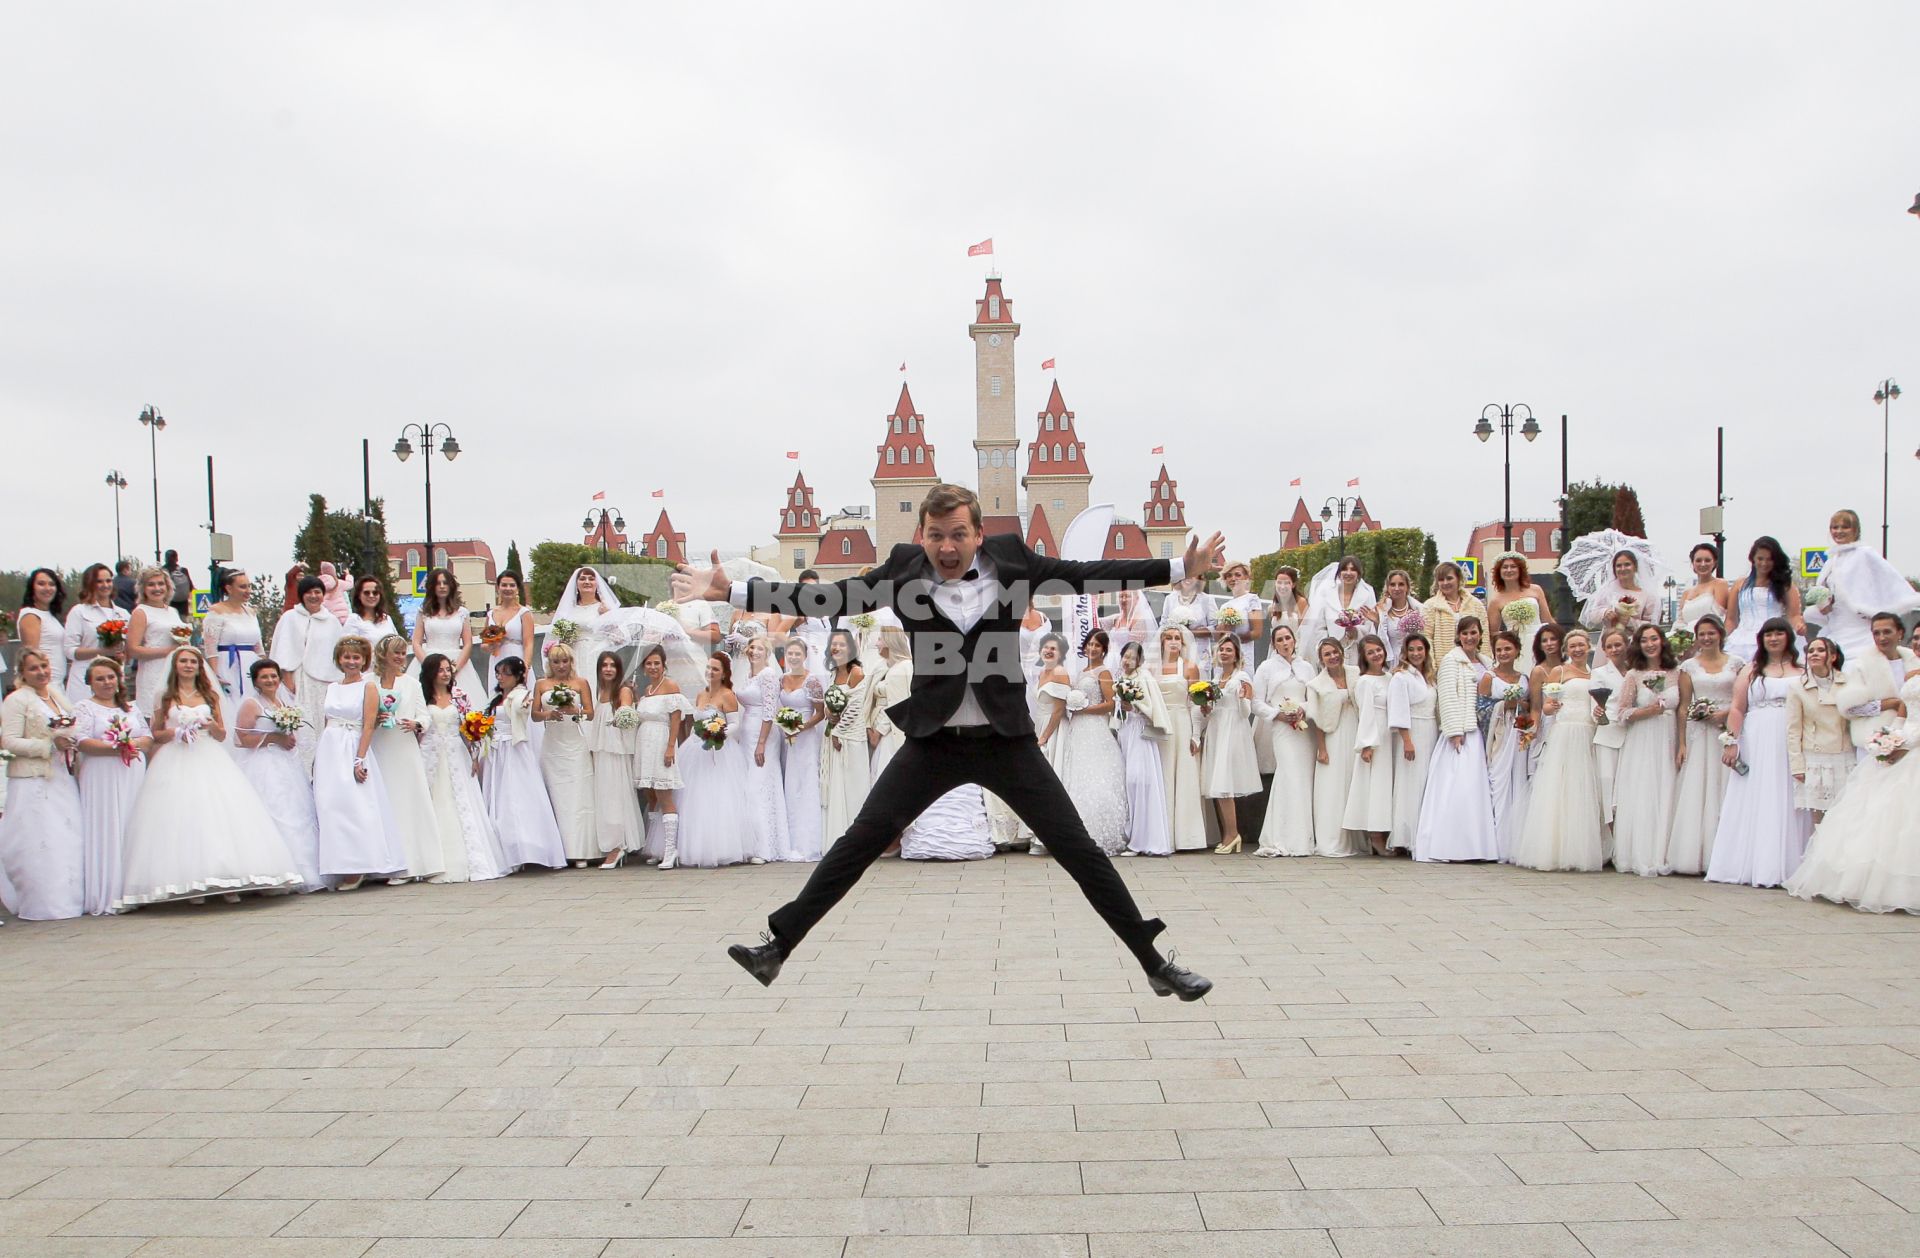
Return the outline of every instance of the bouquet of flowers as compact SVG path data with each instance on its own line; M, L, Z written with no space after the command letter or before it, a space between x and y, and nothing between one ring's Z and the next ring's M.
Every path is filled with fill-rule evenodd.
M1204 710L1210 708L1219 697L1219 688L1214 682L1203 679L1190 683L1187 690L1190 701Z
M1230 606L1219 609L1215 617L1215 626L1231 631L1236 631L1244 626L1246 620L1238 608Z
M386 692L381 694L379 702L379 717L378 728L385 729L392 729L397 727L396 715L398 696L397 692Z
M569 719L579 720L578 711L580 705L580 694L573 688L565 684L556 684L545 694L545 701L548 706L560 712Z
M1410 607L1399 616L1396 622L1396 626L1403 638L1416 632L1425 632L1427 627L1425 616L1419 607Z
M115 618L103 622L96 628L96 636L99 647L111 649L125 642L128 623L125 619Z
M776 710L773 718L775 725L783 732L790 745L805 724L805 718L799 710L789 706L783 706Z
M1517 630L1522 630L1526 627L1535 624L1539 620L1537 604L1530 598L1523 598L1505 604L1501 610L1501 617L1504 623Z
M614 728L623 732L630 732L638 728L640 719L637 709L631 706L618 708L613 714L612 721Z
M1687 715L1688 721L1703 722L1709 721L1715 714L1717 710L1712 701L1704 698L1696 698L1689 705Z
M124 713L116 713L111 719L105 731L105 739L114 749L122 765L132 765L140 754L134 743L136 735L131 719Z
M550 623L547 629L548 639L571 647L579 640L581 629L577 622L567 619L556 619Z
M1526 711L1521 711L1514 717L1514 728L1519 736L1519 746L1524 749L1531 744L1536 734L1536 721L1532 714Z
M1631 595L1623 595L1616 600L1615 607L1620 617L1626 620L1638 620L1640 612L1639 600Z
M1877 761L1884 763L1890 762L1900 753L1907 749L1907 737L1903 731L1896 729L1884 729L1875 733L1869 741L1868 746Z
M1349 608L1336 615L1335 624L1343 633L1354 633L1361 629L1366 623L1365 614L1358 608Z
M852 627L861 633L872 630L877 625L877 618L871 613L861 613L851 617L849 622Z
M1695 642L1695 637L1692 631L1686 628L1677 626L1666 634L1668 644L1677 656L1682 656L1693 649Z
M665 615L678 619L683 609L681 604L669 599L655 605L655 610Z
M483 758L491 748L491 741L495 726L495 717L483 711L469 711L462 716L459 723L460 733L475 756Z
M1304 728L1306 717L1305 709L1298 701L1290 698L1281 700L1276 707L1276 717L1291 728L1298 729Z
M482 646L490 649L498 646L506 640L507 636L505 629L500 625L488 623L481 631L479 641Z
M1171 609L1166 612L1163 623L1170 627L1192 627L1194 616L1191 605L1182 605Z
M1506 685L1499 696L1500 700L1507 703L1517 703L1525 697L1525 691L1521 685L1517 683Z
M728 730L724 714L714 710L709 710L708 714L694 721L694 732L700 736L703 749L710 751L720 750L727 742Z
M1543 700L1557 702L1563 698L1565 688L1563 683L1555 682L1547 682L1542 689Z
M1131 676L1125 676L1115 681L1115 695L1122 703L1130 707L1137 707L1145 701L1145 691L1141 681Z
M175 739L181 746L190 746L199 736L206 726L206 721L196 716L184 716L175 728Z
M852 699L852 692L847 686L837 683L828 687L824 696L824 704L831 716L837 720L845 711Z
M299 729L308 725L302 710L290 705L284 705L273 709L269 715L277 733L292 735Z
M177 645L185 645L191 642L193 631L192 625L183 623L170 628L170 636Z
M1643 676L1641 680L1648 690L1656 696L1662 695L1666 687L1667 679L1666 673L1662 672Z
M1826 607L1831 602L1832 596L1831 592L1826 586L1816 585L1809 588L1803 596L1803 603L1809 609L1818 609Z

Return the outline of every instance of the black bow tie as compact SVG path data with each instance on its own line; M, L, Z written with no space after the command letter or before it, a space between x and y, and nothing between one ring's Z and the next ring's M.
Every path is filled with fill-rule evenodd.
M963 575L962 580L971 582L977 580L979 576L979 573L977 569L970 569Z

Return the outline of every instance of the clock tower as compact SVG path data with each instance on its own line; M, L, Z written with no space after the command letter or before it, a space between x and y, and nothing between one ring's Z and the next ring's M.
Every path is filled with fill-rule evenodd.
M1014 343L1021 329L1003 292L999 276L988 277L983 297L976 302L976 315L968 330L976 349L976 437L974 443L978 468L977 489L984 517L1018 517L1019 507L1016 461L1018 449L1015 415Z

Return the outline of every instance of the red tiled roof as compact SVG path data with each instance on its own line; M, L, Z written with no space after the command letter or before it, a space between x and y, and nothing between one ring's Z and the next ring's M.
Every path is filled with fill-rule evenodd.
M1010 300L1004 296L1001 280L998 276L987 278L984 296L976 301L975 325L1011 325L1015 323ZM992 317L990 313L991 299L999 298L999 317Z
M1037 502L1032 504L1029 519L1026 541L1028 546L1038 552L1057 557L1059 553L1058 545L1046 513L1042 506Z
M934 447L925 440L925 418L916 412L907 385L903 383L896 408L887 418L887 437L877 448L877 461L874 479L938 479L935 469Z
M983 537L1010 533L1018 536L1021 531L1018 516L1009 514L1000 515L983 515L981 529Z
M1047 406L1038 415L1039 439L1029 443L1029 460L1026 476L1091 476L1085 457L1085 448L1074 427L1074 413L1066 408L1057 378L1053 383Z
M1162 463L1157 477L1150 483L1149 498L1143 507L1142 522L1144 526L1152 528L1185 527L1184 504L1177 491L1177 482L1170 478L1166 466ZM1160 515L1156 519L1155 508L1160 508Z
M797 472L795 481L786 494L775 536L780 537L805 536L811 538L819 535L822 518L814 504L812 489L806 484L803 474Z
M813 567L833 565L842 566L849 565L866 566L876 562L877 556L873 539L865 529L843 527L830 530L821 536Z
M1148 559L1152 557L1145 534L1139 525L1128 523L1117 523L1109 527L1103 554L1104 559Z
M676 564L686 562L685 548L686 534L674 531L667 513L663 508L654 527L642 538L641 545L642 554L665 558ZM661 557L656 542L663 537L666 541L666 554Z

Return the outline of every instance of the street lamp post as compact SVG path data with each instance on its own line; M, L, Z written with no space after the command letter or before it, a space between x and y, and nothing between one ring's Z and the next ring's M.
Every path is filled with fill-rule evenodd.
M1887 557L1889 553L1889 522L1890 450L1890 404L1901 396L1901 391L1897 383L1890 377L1881 382L1873 397L1874 402L1882 406L1883 412L1883 491L1882 514L1882 557Z
M1330 497L1323 506L1321 517L1323 523L1332 522L1339 542L1338 555L1343 558L1345 553L1345 520L1350 512L1359 505L1359 496L1351 497Z
M611 519L611 531L624 533L626 526L622 511L619 507L607 508L590 508L583 522L583 530L590 536L598 529L602 556L602 567L609 563L608 552L609 522Z
M1511 470L1510 448L1516 414L1524 411L1524 421L1519 429L1526 441L1531 442L1542 432L1529 406L1522 404L1488 404L1472 432L1483 444L1490 438L1494 430L1491 420L1497 415L1503 437L1503 459L1504 493L1503 519L1506 551L1512 551Z
M425 500L425 554L428 568L435 568L433 543L431 481L431 460L434 438L443 438L440 451L450 462L456 458L462 449L447 423L410 423L403 426L402 432L392 451L401 462L407 461L414 451L408 436L415 433L419 435L423 452L426 456L423 461Z
M120 492L129 485L129 481L117 470L110 470L105 477L105 484L113 490L115 523L115 545L114 554L116 565L126 556L122 546Z
M166 421L150 403L138 417L141 424L149 428L153 492L154 542L154 563L158 567L162 558L158 503L157 461L157 434L166 427Z

